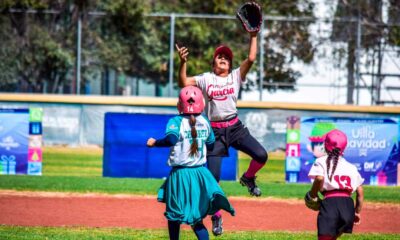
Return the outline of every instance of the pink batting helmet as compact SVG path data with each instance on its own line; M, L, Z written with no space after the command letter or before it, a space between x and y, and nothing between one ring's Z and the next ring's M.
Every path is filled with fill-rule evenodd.
M192 86L188 86L183 88L182 88L179 95L179 99L177 107L179 112L179 113L190 114L198 114L203 112L205 106L202 92L198 87Z
M337 129L334 129L327 133L325 139L325 148L328 153L333 151L333 149L338 148L340 153L340 155L342 155L347 145L347 138L346 134L341 131Z

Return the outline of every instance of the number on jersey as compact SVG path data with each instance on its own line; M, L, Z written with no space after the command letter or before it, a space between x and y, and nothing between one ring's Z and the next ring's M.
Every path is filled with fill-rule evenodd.
M338 183L340 191L341 190L346 190L351 191L353 190L351 184L351 178L348 176L343 175L339 176L340 175L334 175L334 180Z

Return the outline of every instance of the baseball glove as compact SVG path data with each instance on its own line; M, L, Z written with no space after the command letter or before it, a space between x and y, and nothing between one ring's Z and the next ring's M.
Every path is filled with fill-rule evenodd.
M310 192L307 192L304 198L305 202L305 205L310 209L315 211L319 211L321 203L321 199L317 196L316 198L312 198L310 195Z
M242 24L245 30L250 33L259 31L262 23L262 11L260 5L259 5L255 2L247 2L242 5L241 5L237 11L236 15Z

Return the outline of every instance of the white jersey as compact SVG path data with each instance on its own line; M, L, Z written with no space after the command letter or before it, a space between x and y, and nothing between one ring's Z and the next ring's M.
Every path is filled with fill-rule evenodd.
M317 158L310 170L308 175L312 180L317 176L324 176L324 183L322 189L320 189L321 192L325 191L338 190L348 190L354 192L364 181L360 174L355 166L347 161L343 157L339 157L336 169L332 177L332 181L329 180L327 173L327 169L326 160L328 156L322 156L324 157ZM331 160L329 176L330 176L332 171L333 165L333 160Z
M196 84L202 91L205 97L206 105L205 111L210 121L219 121L229 119L237 115L237 110L236 106L240 88L242 82L245 82L241 79L240 72L240 68L236 68L226 77L220 77L213 73L209 72L196 76L195 75Z
M197 131L198 151L198 154L193 156L189 156L191 144L192 143L191 128L189 121L190 117L188 116L179 115L172 118L168 122L166 131L166 135L173 134L178 137L178 141L175 145L170 148L170 155L168 161L168 166L198 166L206 164L206 152L207 154L206 144L211 144L215 142L214 134L211 127L208 119L201 115L196 116L196 122L195 126Z

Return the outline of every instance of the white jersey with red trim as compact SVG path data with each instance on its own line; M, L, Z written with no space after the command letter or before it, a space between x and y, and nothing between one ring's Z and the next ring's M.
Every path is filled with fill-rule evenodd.
M210 121L219 121L229 119L237 115L237 101L241 84L243 82L240 75L240 68L235 68L229 75L225 77L221 77L211 72L209 72L199 75L195 76L196 84L203 92L203 94L205 97L206 106L205 111Z
M332 180L330 181L327 174L327 167L326 160L328 156L324 156L317 159L311 168L308 175L309 178L313 179L317 176L324 176L324 182L322 187L321 192L325 191L338 190L348 190L354 192L364 181L364 180L359 173L355 165L350 163L342 157L339 157L336 169L332 177ZM333 158L331 160L329 175L330 176L332 171L333 165Z

